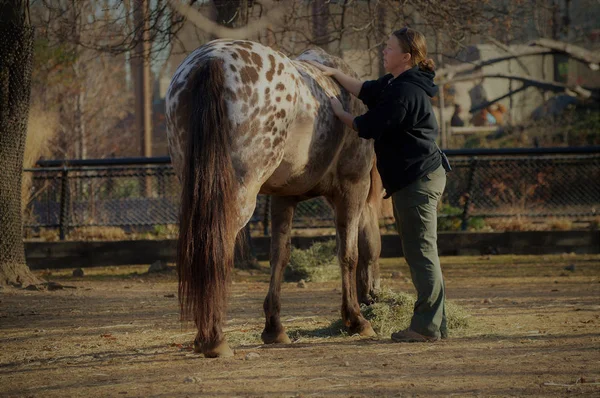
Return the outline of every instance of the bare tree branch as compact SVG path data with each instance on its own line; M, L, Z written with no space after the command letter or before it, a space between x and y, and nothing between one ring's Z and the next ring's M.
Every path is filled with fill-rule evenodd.
M436 75L445 79L446 81L444 84L450 80L455 76L473 72L481 69L486 66L492 65L501 62L521 58L519 57L537 55L553 54L557 52L551 50L539 48L533 48L519 52L513 52L512 54L491 59L476 62L450 66L436 71Z
M547 48L567 54L571 57L587 64L589 68L595 71L600 70L600 53L591 51L572 44L548 39L540 39L530 43L533 45Z
M534 87L549 91L564 93L574 96L578 96L585 99L593 97L597 98L598 94L598 90L584 88L578 85L568 85L560 83L529 78L521 76L502 74L480 74L468 76L460 77L450 80L445 81L443 84L467 81L479 80L489 78L506 79L518 81L529 87Z
M270 23L274 23L278 20L282 19L284 15L284 6L287 1L282 1L277 5L271 1L262 1L262 5L264 9L264 16L257 20L251 22L247 25L241 28L229 28L212 21L190 6L185 4L180 3L176 0L169 0L169 4L174 9L192 23L199 29L218 38L247 39L266 29ZM267 5L273 6L269 9Z

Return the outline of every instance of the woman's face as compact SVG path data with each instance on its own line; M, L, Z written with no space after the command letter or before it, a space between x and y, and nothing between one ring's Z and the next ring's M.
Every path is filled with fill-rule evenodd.
M391 35L388 39L385 47L383 51L383 61L386 72L391 73L395 71L403 71L410 62L411 56L409 53L404 53L404 50L401 48L399 40L397 39L395 35Z

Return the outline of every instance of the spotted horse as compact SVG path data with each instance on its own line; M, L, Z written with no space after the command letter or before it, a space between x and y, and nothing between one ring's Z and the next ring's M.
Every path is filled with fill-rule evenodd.
M324 76L310 61L317 61L357 76L345 62L318 49L308 50L292 60L280 52L251 41L214 40L198 48L184 60L175 73L166 96L166 116L169 146L173 164L182 184L177 265L179 277L179 300L183 317L193 319L197 327L194 349L208 357L232 356L222 329L225 318L226 301L237 236L252 216L258 193L272 195L271 214L272 229L270 287L264 303L266 322L261 336L264 343L291 343L280 320L280 296L283 271L290 257L292 219L296 205L304 200L323 195L334 209L338 254L342 275L342 319L349 332L367 336L375 335L370 323L360 314L359 301L365 301L379 286L379 268L380 238L378 224L378 210L382 189L376 168L373 143L360 138L335 117L328 97L337 96L346 108L355 114L364 113L363 105L329 77Z

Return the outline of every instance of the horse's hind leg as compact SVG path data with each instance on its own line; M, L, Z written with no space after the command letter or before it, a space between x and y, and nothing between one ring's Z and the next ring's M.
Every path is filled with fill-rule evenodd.
M359 304L371 304L380 289L379 257L381 250L381 239L378 221L377 210L368 203L363 210L361 215L359 227L358 246L359 254L357 272L357 295Z
M212 295L212 301L205 303L211 306L202 308L215 314L214 320L208 329L204 324L198 324L198 333L194 341L194 350L205 355L205 357L229 357L235 354L228 344L221 326L226 322L226 301L229 284L223 284L220 291L216 294ZM225 282L229 281L229 274L233 265L236 238L250 219L255 208L257 192L250 191L245 195L236 192L238 208L232 222L223 234L222 247L222 251L214 257L220 267L217 271L222 275L220 279ZM210 286L203 285L204 289L210 289ZM211 232L215 234L216 230Z
M270 253L271 277L269 291L264 302L264 309L266 321L264 330L261 336L263 342L267 344L278 343L290 343L290 340L285 331L280 320L280 296L283 273L285 267L289 261L291 248L291 228L294 211L297 203L297 199L289 197L279 197L273 196L271 204L271 212L272 232Z
M345 326L351 334L359 333L362 336L374 336L375 334L370 324L361 314L357 298L356 283L356 272L358 260L358 233L360 217L362 208L361 203L357 198L349 198L344 195L340 200L334 200L334 204L336 216L336 222L338 246L338 256L342 274L342 319Z

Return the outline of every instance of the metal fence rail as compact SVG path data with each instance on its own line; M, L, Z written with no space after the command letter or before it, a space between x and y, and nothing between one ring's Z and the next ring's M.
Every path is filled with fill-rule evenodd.
M446 150L453 166L439 211L439 219L451 220L449 228L471 228L476 220L495 218L528 217L561 217L578 219L600 215L600 147L572 148L482 150ZM180 188L168 157L144 158L40 161L37 168L24 170L32 174L31 199L25 209L25 229L58 228L62 240L71 228L89 226L111 226L127 228L151 228L158 225L177 224ZM294 228L333 228L333 211L322 197L299 203L294 218ZM269 196L259 195L255 212L250 222L252 228L259 229L268 235ZM392 220L388 217L383 223L390 225Z

